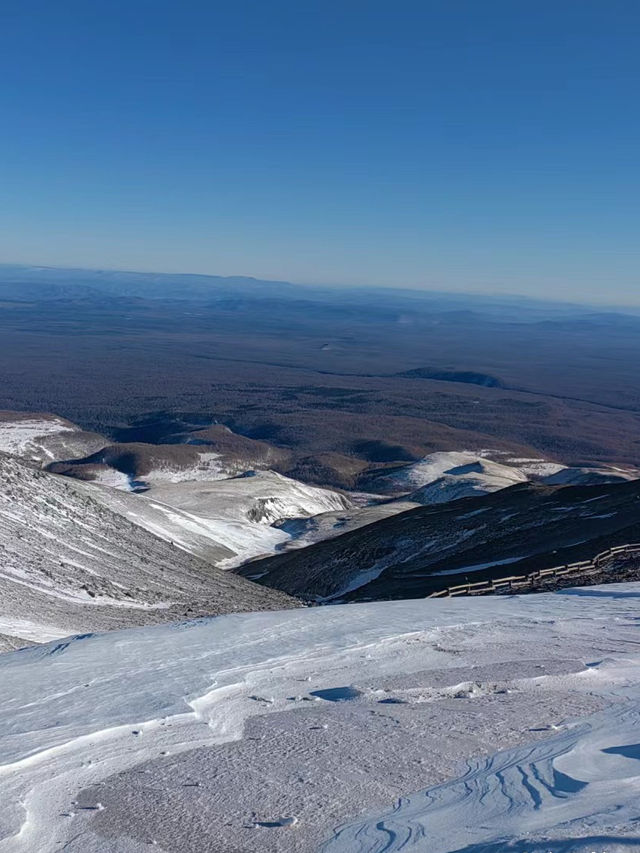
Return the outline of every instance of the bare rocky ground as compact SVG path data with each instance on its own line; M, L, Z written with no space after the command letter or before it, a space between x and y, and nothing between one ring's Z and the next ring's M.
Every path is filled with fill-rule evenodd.
M154 759L82 792L75 808L88 810L91 834L96 833L95 848L108 853L127 853L150 848L172 853L308 853L319 850L337 826L362 814L388 808L399 796L457 777L465 760L549 736L549 718L560 724L566 719L595 712L608 703L598 696L572 691L571 676L585 670L582 661L559 657L555 661L537 660L425 672L356 685L361 695L350 701L326 701L309 696L305 682L300 683L300 695L291 697L291 710L250 718L241 741ZM77 844L64 847L70 853L83 853L88 837L83 833ZM264 697L255 697L255 702L269 705Z

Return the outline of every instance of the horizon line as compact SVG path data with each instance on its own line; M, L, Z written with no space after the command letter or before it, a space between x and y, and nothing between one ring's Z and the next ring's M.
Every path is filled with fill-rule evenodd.
M515 291L487 290L469 290L453 288L443 289L433 286L381 284L329 283L324 282L292 281L287 279L265 278L256 275L238 274L223 275L209 272L161 271L150 269L137 269L102 266L84 266L31 263L0 260L0 269L4 267L38 270L124 274L137 275L151 275L168 277L177 276L229 280L237 279L275 285L279 284L294 287L337 290L374 290L379 291L444 296L461 296L459 297L517 300L536 303L615 310L626 309L640 312L640 302L580 301L565 297L535 296Z

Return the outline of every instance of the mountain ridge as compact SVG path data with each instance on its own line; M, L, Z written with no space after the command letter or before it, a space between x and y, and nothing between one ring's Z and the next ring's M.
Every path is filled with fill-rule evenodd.
M487 495L411 509L310 546L302 551L290 551L250 563L236 571L246 577L307 599L323 602L380 600L423 597L467 578L478 581L511 573L519 575L591 557L608 547L640 540L640 479L621 483L584 486L556 486L544 484L521 483Z

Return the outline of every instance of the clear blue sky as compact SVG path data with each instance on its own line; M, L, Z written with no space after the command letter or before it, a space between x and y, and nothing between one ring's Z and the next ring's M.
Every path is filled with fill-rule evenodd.
M640 301L640 3L636 0L380 0L125 0L5 0L0 11L0 261L249 275L305 282L373 284L511 292L613 301Z

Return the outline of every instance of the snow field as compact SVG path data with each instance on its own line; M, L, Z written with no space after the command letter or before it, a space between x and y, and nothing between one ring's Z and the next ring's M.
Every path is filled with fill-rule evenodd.
M379 702L381 695L408 706L428 701L441 716L446 738L447 701L505 701L512 692L565 690L588 710L597 696L605 709L582 720L558 719L550 702L547 718L539 720L538 735L522 730L522 745L486 758L474 759L449 781L432 788L407 790L395 806L365 808L369 812L325 829L324 851L372 851L408 849L436 853L525 850L520 844L544 840L552 851L601 849L592 845L595 837L630 838L640 814L640 656L637 650L637 607L640 585L630 584L519 598L396 602L228 616L72 639L0 656L0 732L0 850L7 853L47 853L68 844L71 853L124 850L91 829L101 823L96 802L75 809L79 791L153 759L241 741L247 721L257 715L276 715L301 705L325 716L327 724L345 703L322 700L314 691L352 686L359 690L354 702ZM255 833L291 831L291 849L304 850L305 819L282 809L272 820L298 817L295 827L258 828ZM423 673L425 688L378 693L363 682L383 687L399 677ZM532 657L539 661L540 675L501 682L501 668L524 667ZM475 667L482 679L455 678ZM257 837L247 850L270 849ZM131 850L146 849L147 841L130 840ZM311 775L321 776L322 764L309 768ZM347 741L338 747L347 756L352 746ZM573 844L581 835L587 839L583 848Z

